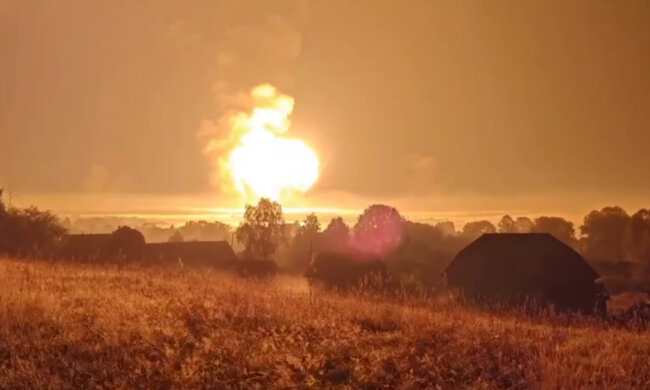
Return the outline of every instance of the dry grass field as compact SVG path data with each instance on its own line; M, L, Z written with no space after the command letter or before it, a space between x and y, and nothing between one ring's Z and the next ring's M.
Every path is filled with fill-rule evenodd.
M0 259L0 389L120 388L129 389L231 389L306 388L387 389L619 389L650 388L650 333L627 330L585 319L542 318L534 320L518 314L490 314L447 303L412 300L399 303L361 296L341 296L323 291L309 291L302 281L246 281L226 275L179 269L146 269L15 261Z

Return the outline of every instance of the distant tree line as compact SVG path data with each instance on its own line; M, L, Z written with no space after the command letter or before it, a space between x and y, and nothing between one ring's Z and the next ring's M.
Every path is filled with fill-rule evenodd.
M262 198L257 205L247 205L242 222L234 231L222 222L190 221L179 227L164 228L146 224L138 229L122 227L114 230L110 252L112 256L138 258L144 242L142 231L157 235L158 241L225 240L232 242L244 258L273 259L285 268L300 272L306 271L314 254L319 252L357 250L382 258L395 274L421 278L428 283L437 283L440 273L457 252L484 233L550 233L579 252L588 260L629 261L650 265L650 210L642 209L631 215L619 207L608 207L590 212L577 230L571 221L555 216L541 216L536 218L503 216L496 225L486 220L471 221L458 230L452 222L429 224L406 220L395 208L385 205L372 205L363 211L351 227L340 217L333 218L324 226L315 214L309 214L301 222L285 223L281 204ZM65 225L52 212L39 210L32 206L24 209L8 206L4 203L0 189L0 253L15 257L42 256L53 256L66 233Z
M462 248L485 233L550 233L579 252L588 260L631 261L650 264L650 211L643 209L630 216L621 207L608 207L590 212L584 219L577 236L573 222L558 216L541 216L536 218L503 216L496 225L486 220L473 221L465 224L459 232L451 222L444 222L433 225L405 220L395 208L384 205L373 205L364 210L353 226L349 227L341 217L335 217L323 228L316 214L309 214L295 226L284 224L280 204L263 199L257 206L248 206L242 223L237 230L236 236L246 248L245 253L249 256L264 258L274 257L285 267L302 273L307 269L314 254L318 252L356 250L375 255L383 259L395 274L407 277L415 277L428 284L437 284L441 282L440 275L443 269ZM260 239L260 247L253 244Z
M0 255L16 258L38 257L43 258L59 257L63 255L61 251L68 231L57 216L49 211L42 211L33 206L25 208L18 208L5 205L3 197L3 190L0 188ZM124 226L120 226L112 233L105 248L101 248L105 253L97 254L100 256L124 261L138 259L142 256L145 241L143 235L137 230Z
M180 225L175 225L161 226L160 224L147 222L141 218L108 217L82 217L72 220L68 218L63 219L62 224L72 233L104 233L113 232L121 226L129 226L138 230L145 236L147 242L162 242L169 241L173 242L186 241L211 241L222 240L231 241L233 237L233 232L231 226L225 223L217 221L207 221L203 220L193 221L188 221Z

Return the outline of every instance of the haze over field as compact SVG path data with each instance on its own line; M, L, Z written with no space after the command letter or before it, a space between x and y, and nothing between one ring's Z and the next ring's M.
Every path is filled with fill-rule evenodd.
M481 216L560 214L576 221L590 210L615 203L631 210L647 207L650 130L650 33L648 1L579 1L535 4L498 1L488 3L360 1L212 1L166 4L151 0L138 2L36 1L2 0L0 10L0 183L14 194L12 201L18 205L37 204L63 214L131 214L164 220L239 208L260 194L280 199L287 208L325 209L354 215L371 203L390 203L411 218L463 221ZM251 95L256 87L267 85L280 100ZM251 137L259 125L268 133ZM258 174L264 168L283 175Z

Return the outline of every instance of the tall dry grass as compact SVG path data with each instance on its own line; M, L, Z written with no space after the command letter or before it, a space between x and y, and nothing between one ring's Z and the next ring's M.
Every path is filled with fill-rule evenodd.
M442 302L407 301L401 304L356 296L342 296L322 291L309 291L301 280L249 281L205 271L123 268L38 262L27 263L0 259L0 389L118 388L153 389L189 388L242 389L293 388L406 389L488 389L499 388L526 389L617 389L650 388L650 334L610 327L590 320L558 321L528 318L521 315L489 314Z

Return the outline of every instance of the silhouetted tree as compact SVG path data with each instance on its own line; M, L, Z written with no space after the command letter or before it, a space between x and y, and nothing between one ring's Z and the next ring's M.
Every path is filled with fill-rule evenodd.
M448 245L448 236L437 227L429 224L406 221L406 237L402 245L385 258L386 264L399 279L415 279L423 285L431 287L441 285L442 281L441 274L444 268L453 257L451 253L445 249Z
M143 254L145 243L145 239L141 232L127 226L121 226L111 234L111 239L107 248L109 255L118 260L127 261L140 260Z
M498 231L501 233L530 233L533 229L534 223L527 217L518 217L515 221L515 219L508 215L503 216L498 225Z
M573 248L577 248L577 241L575 235L575 231L573 223L560 217L553 217L543 216L535 219L531 232L536 233L549 233Z
M283 226L284 224L281 205L266 198L261 198L257 206L247 205L244 215L244 219L236 231L236 239L245 246L244 255L248 257L260 258L265 260L276 251L283 237Z
M184 236L179 232L181 231L175 230L173 234L169 237L168 242L184 242Z
M321 227L320 223L315 213L310 213L312 214L307 215L298 230L298 234L303 234L312 235L317 233L320 231Z
M623 241L623 245L628 259L634 261L642 262L646 264L650 265L650 210L646 209L640 209L629 220L625 230Z
M424 242L435 243L439 243L443 240L445 235L438 227L429 224L416 222L406 221L405 223L408 240L419 241Z
M532 231L534 226L533 222L530 218L526 217L518 217L515 222L516 224L517 232L520 233L528 233Z
M463 228L462 235L468 239L473 240L479 237L484 234L489 233L495 233L496 229L494 225L490 222L486 220L482 220L480 221L475 221L467 223Z
M365 210L359 217L352 231L352 243L356 249L364 253L376 255L381 257L386 255L397 248L403 241L405 234L405 221L396 209L392 207L384 205L372 205Z
M320 248L330 251L339 251L344 249L348 246L350 237L350 230L349 228L341 217L335 217L330 222L323 232L319 241Z
M437 229L445 236L449 236L454 235L458 232L456 232L455 224L451 221L443 221L445 222L440 222L435 225L436 229Z
M600 259L623 260L624 252L623 241L626 229L630 219L629 215L621 207L606 207L599 211L593 210L584 218L584 222L580 229L582 236L581 243L583 255L590 259Z
M10 255L19 257L26 256L48 256L54 253L62 238L66 231L61 225L57 217L49 211L40 211L36 207L32 206L25 209L7 208L3 205L0 214L0 251Z
M499 233L518 233L518 231L517 226L515 221L511 216L507 215L506 215L501 218L501 219L498 224L498 229Z
M311 256L315 246L318 242L320 227L320 223L317 217L313 212L312 214L307 215L298 228L291 242L290 256L291 266L295 269L301 272L306 271L311 260Z

